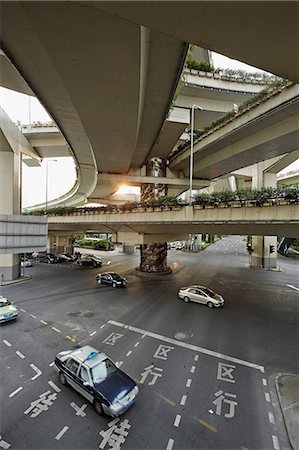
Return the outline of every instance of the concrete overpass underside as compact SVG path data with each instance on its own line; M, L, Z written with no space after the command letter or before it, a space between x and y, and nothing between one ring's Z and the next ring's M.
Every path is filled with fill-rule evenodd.
M68 232L72 234L94 230L99 232L116 233L120 242L146 243L161 242L187 238L188 234L206 233L217 234L246 234L280 236L297 236L299 228L299 207L295 205L260 207L216 208L198 209L188 206L176 211L146 212L106 214L93 214L62 216L48 216L50 233Z

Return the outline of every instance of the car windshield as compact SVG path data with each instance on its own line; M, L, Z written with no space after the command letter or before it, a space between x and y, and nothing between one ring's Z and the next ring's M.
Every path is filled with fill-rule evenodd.
M207 288L201 288L202 291L212 298L214 298L216 295L211 289Z
M92 379L95 384L101 383L114 373L118 370L117 369L115 365L108 358L100 363L93 367L92 366L91 373Z
M0 299L0 307L4 307L9 305L11 304L9 300L3 297L1 298Z
M120 281L122 278L117 274L111 274L112 278L115 280Z

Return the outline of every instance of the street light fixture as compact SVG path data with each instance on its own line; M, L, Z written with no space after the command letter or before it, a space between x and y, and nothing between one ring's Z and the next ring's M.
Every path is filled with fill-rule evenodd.
M46 195L45 208L47 211L48 201L48 166L49 162L57 162L57 160L55 159L51 159L46 161Z
M194 115L195 109L199 110L203 110L202 109L200 106L193 104L191 110L191 138L190 157L190 178L189 197L189 205L192 205L192 190L193 172L193 162L194 142Z

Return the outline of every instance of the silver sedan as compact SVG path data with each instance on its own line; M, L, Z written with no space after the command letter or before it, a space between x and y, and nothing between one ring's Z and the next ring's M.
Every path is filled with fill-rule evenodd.
M216 293L211 289L204 286L192 285L188 287L183 287L179 289L178 294L179 298L183 299L186 302L192 301L197 303L201 303L206 305L210 308L216 307L220 307L224 305L224 300L221 295Z

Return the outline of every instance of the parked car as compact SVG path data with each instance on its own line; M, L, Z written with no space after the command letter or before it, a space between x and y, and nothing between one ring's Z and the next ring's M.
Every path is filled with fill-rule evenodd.
M102 260L100 257L96 256L86 255L82 255L78 260L77 262L80 266L81 267L85 266L94 267L101 267L102 265Z
M216 307L220 307L224 305L224 300L221 295L216 293L211 289L204 286L192 285L192 286L180 288L178 292L178 296L186 302L192 301L195 302L205 304L210 308Z
M21 258L21 267L32 267L32 263L30 259L26 258Z
M106 273L101 273L96 275L96 279L98 283L99 284L103 284L101 283L112 285L112 287L116 288L117 287L126 287L128 283L127 279L122 277L116 273L114 272L104 272Z
M15 320L18 316L18 311L16 307L5 297L1 295L0 296L0 323L6 322L11 320Z
M52 264L57 262L56 256L52 253L40 252L42 253L38 253L37 258L40 262L42 262Z
M56 355L54 368L58 371L61 384L68 384L76 390L94 405L95 411L99 414L107 414L113 417L116 417L125 412L134 402L139 391L137 385L129 376L119 369L116 366L105 354L90 346L87 345L73 350L62 351Z
M67 253L64 253L57 255L57 262L71 262L75 260L75 257L72 255Z

